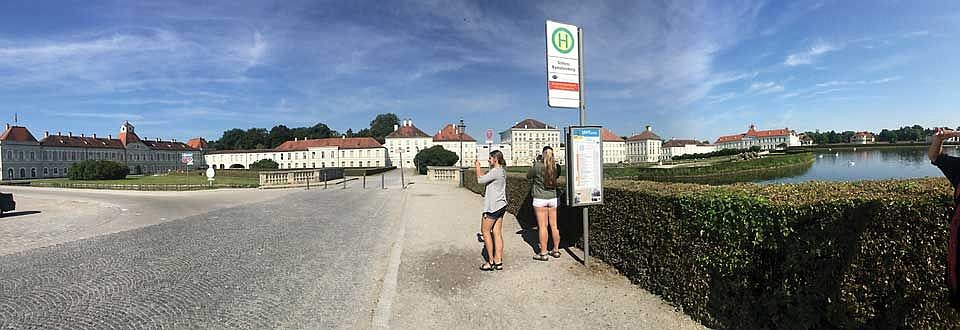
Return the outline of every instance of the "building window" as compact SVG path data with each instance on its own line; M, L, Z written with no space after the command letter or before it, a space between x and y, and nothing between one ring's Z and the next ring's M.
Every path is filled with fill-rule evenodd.
M19 155L19 160L24 160L24 153L21 151L20 150L18 157Z
M14 175L14 171L11 167L9 170L8 168L8 175L7 179L13 179Z
M44 167L46 168L43 168L43 174L44 176L48 176L49 175L48 168Z
M26 176L26 170L23 168L21 168L20 171L20 178L25 178Z
M59 168L53 168L53 173L54 175L58 175L59 174L58 171L59 173Z

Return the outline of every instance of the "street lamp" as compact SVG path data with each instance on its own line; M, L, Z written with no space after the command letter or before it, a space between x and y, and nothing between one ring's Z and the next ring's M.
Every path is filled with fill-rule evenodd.
M460 174L460 186L463 186L464 171L463 162L463 135L466 125L461 117L457 126L457 132L459 137L460 149L460 155L459 160L460 164L459 168Z

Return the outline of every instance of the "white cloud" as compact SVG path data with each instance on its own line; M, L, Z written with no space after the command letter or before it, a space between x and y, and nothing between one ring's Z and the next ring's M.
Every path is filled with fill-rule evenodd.
M839 47L822 42L816 44L807 50L801 52L790 54L787 57L784 63L789 66L794 66L810 64L819 57L830 52L838 50Z
M827 87L840 86L857 85L861 85L882 84L895 81L902 79L902 76L893 76L880 79L872 80L845 81L839 80L830 81L816 84L817 87Z
M750 85L747 91L748 93L752 93L756 95L759 95L784 91L783 85L773 82L755 82Z

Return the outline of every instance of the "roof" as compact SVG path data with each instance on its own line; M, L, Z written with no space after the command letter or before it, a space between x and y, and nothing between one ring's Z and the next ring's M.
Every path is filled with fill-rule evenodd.
M452 124L448 124L435 135L433 137L433 142L457 142L461 141L461 135L457 133L457 127ZM465 131L462 135L462 141L471 142L475 142L477 141L468 134Z
M200 137L196 137L198 138L193 138L189 140L186 144L190 147L196 149L205 149L209 146L206 140Z
M383 147L378 141L371 137L361 137L357 138L336 138L314 139L309 139L290 141L286 141L272 151L305 151L312 147L337 147L341 149L356 149L379 148Z
M601 131L602 141L607 142L624 142L625 140L611 131L605 128L602 128Z
M648 126L647 129L644 131L638 134L632 136L627 139L627 141L631 141L654 140L661 140L663 139L656 134Z
M27 142L37 142L36 138L32 135L26 127L18 126L8 126L5 131L0 136L0 141Z
M387 135L386 138L429 138L431 137L416 127L417 126L410 125L408 126L401 126L396 130Z
M247 149L243 150L218 150L205 152L206 155L224 154L247 153L264 153L277 152L277 150L271 149Z
M788 128L767 130L756 130L754 125L751 125L747 132L739 134L732 135L722 136L717 139L716 143L722 143L727 142L738 141L748 136L755 138L759 138L777 136L785 136L790 135L796 133Z
M672 139L667 141L661 146L664 147L683 147L687 145L701 145L703 144L699 141L693 140Z
M186 151L193 151L198 149L193 148L184 143L180 142L168 141L140 141L145 145L154 150L163 150Z
M871 133L863 131L864 132L857 132L853 135L856 136L861 136L872 137L875 135Z
M540 121L533 119L528 118L523 120L519 122L510 128L517 129L556 129L556 127L552 127Z
M71 147L94 148L119 149L125 149L124 145L120 139L85 137L56 135L51 135L45 138L39 143L43 146L50 147Z
M131 132L121 132L119 136L119 139L124 145L135 142L140 142L141 140L135 133Z

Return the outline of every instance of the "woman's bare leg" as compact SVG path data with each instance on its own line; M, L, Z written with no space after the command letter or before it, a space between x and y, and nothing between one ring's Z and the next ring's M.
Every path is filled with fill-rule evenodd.
M547 208L535 207L535 213L538 226L539 250L538 254L543 254L547 253L547 249L548 231L548 219Z
M484 217L481 224L481 233L483 237L484 241L484 246L487 253L487 261L491 264L493 264L495 259L494 256L494 242L491 236L491 230L494 225L494 221L491 220Z
M503 246L502 225L503 221L502 218L493 224L493 228L494 246L495 254L493 258L494 262L498 264L502 263L503 251Z
M548 208L547 212L549 220L548 220L552 236L554 246L552 251L557 252L559 251L560 239L560 235L559 230L557 226L557 208Z

